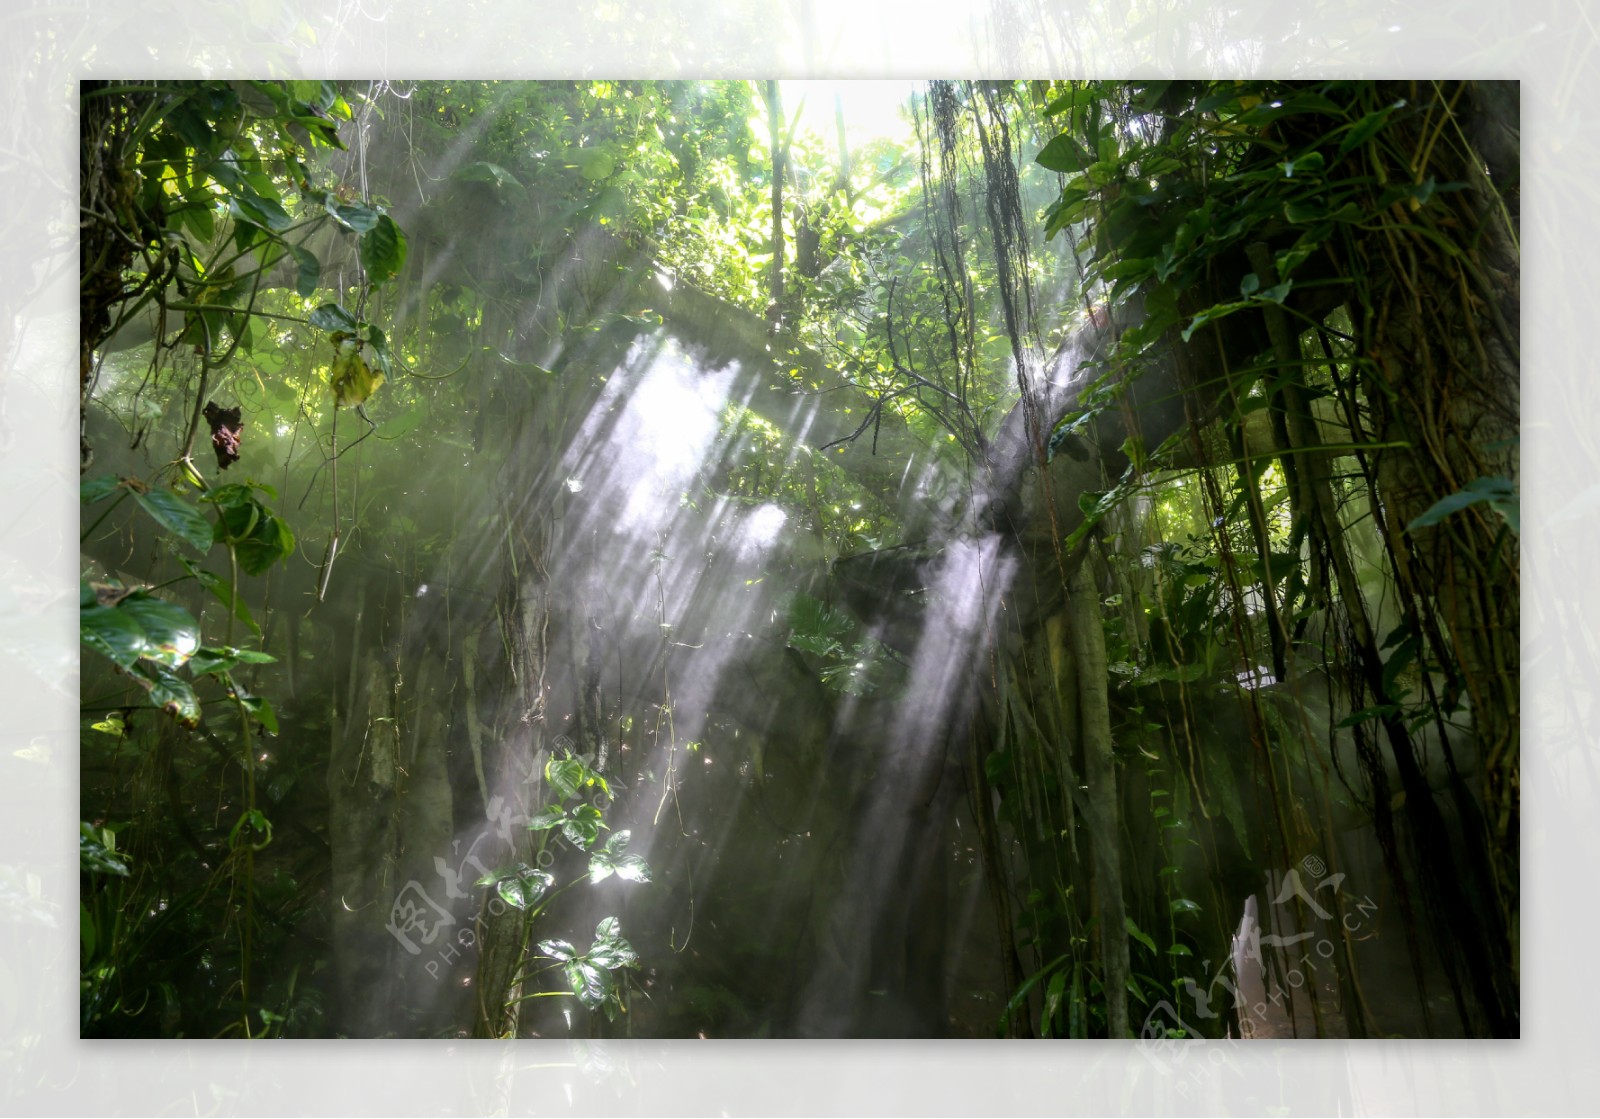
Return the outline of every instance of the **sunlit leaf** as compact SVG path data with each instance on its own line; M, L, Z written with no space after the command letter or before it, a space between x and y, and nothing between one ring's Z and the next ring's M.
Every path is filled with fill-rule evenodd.
M549 939L538 942L537 949L541 955L560 961L566 961L572 959L578 954L576 948L569 942L559 939Z
M634 854L628 854L616 862L615 872L618 877L630 881L644 883L652 880L652 874L646 862L641 856Z
M531 816L526 826L530 830L544 830L558 826L566 820L566 812L558 806L552 805Z
M136 591L121 600L114 609L135 621L145 634L145 647L140 655L169 667L180 667L200 645L199 625L188 610L143 591Z
M564 970L569 986L582 1005L591 1010L600 1008L611 990L611 980L609 972L580 959L573 959L565 963Z

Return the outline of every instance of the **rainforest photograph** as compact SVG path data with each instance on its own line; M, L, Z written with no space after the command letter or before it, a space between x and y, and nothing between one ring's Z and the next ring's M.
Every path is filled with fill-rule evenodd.
M1132 1039L1154 1048L1196 1039L1517 1039L1520 1030L1520 83L1511 80L320 80L216 78L81 81L77 98L79 467L78 1035L85 1039Z

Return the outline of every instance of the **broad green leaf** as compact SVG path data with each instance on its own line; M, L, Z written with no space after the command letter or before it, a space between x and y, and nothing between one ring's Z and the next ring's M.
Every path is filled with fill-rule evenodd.
M558 806L551 805L530 818L526 826L528 830L545 830L561 825L566 819L566 812Z
M1036 162L1049 170L1065 173L1073 173L1082 171L1096 161L1077 139L1068 133L1063 132L1047 143L1035 158Z
M380 216L374 227L360 236L359 249L360 260L370 283L377 287L400 273L407 257L407 240L391 217L385 214Z
M80 484L80 501L84 504L93 504L111 495L121 486L121 480L114 475L107 474L96 478L83 480Z
M1174 915L1182 913L1193 913L1198 914L1202 908L1194 901L1183 898L1178 898L1170 901L1170 910Z
M145 634L146 646L141 655L169 667L180 667L200 646L199 625L192 615L182 607L158 598L145 591L136 591L119 601L115 609L136 622Z
M94 604L80 609L80 637L83 642L124 669L131 669L148 648L149 644L142 627L134 618L115 608Z
M537 946L538 952L549 958L559 961L568 961L577 956L577 949L569 942L559 939L548 939L539 942Z
M522 910L527 907L528 901L523 883L518 877L508 877L497 881L496 886L497 892L501 899L518 910Z
M616 870L615 863L600 851L591 855L588 871L590 884L596 884L611 876Z
M297 264L297 269L295 290L297 294L303 298L308 298L315 293L320 279L321 263L315 254L301 246L290 246L289 250Z
M575 807L573 814L562 826L562 833L571 842L586 850L595 843L601 829L601 812L586 804Z
M578 149L574 154L576 165L584 178L591 181L599 181L610 177L614 173L616 161L613 155L603 149Z
M577 797L583 782L584 768L578 759L570 757L564 758L553 758L548 761L545 768L545 776L561 799Z
M641 856L634 854L627 854L617 861L615 872L619 878L629 881L645 883L652 881L652 874L646 862Z
M611 989L611 979L609 973L580 959L566 961L564 968L568 984L583 1006L591 1010L600 1008Z
M235 690L241 704L249 715L253 718L270 734L279 734L279 727L274 710L267 699L246 694L235 686Z
M276 658L263 652L226 647L206 647L202 646L192 656L189 661L190 672L196 675L221 673L226 672L242 662L255 664L276 662Z
M527 904L531 905L539 900L553 887L555 880L552 874L546 871L523 867L519 876Z
M213 542L213 526L196 507L170 491L161 488L141 493L136 488L132 494L141 507L155 520L201 554L208 552Z
M251 192L238 192L230 197L230 214L237 221L243 221L267 229L274 233L281 233L292 225L292 219L279 203Z
M129 676L147 690L152 703L174 718L182 725L190 727L198 725L201 714L197 698L189 682L177 676L162 665L140 660L133 668Z
M358 203L342 202L330 194L325 203L325 208L338 224L358 234L367 233L377 225L382 213L375 208Z
M277 562L294 554L294 536L285 523L254 498L253 490L264 487L235 484L214 489L203 499L217 505L220 513L214 532L216 542L233 545L241 568L247 575L260 575Z
M1124 921L1126 930L1129 935L1149 949L1153 953L1158 950L1153 939L1139 928L1132 918L1125 916Z
M358 332L360 325L345 309L336 304L328 303L320 306L309 315L309 322L320 329L330 332L343 332L354 334Z

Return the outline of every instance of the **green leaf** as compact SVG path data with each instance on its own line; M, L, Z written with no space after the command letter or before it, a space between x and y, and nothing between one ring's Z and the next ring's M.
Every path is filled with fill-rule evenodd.
M200 646L199 624L184 607L157 598L145 591L136 591L117 602L116 611L133 620L145 635L145 646L140 656L174 668L181 666Z
M294 537L287 525L254 497L253 490L266 487L233 483L213 490L202 499L218 506L220 515L213 531L216 542L233 545L240 568L248 575L260 575L277 562L294 555Z
M80 484L80 501L84 504L93 504L111 495L122 485L121 480L114 475L107 474L93 479L85 479Z
M361 326L345 309L336 304L328 303L320 306L310 314L309 321L312 325L331 333L342 332L356 334Z
M501 899L518 910L525 910L528 904L528 900L523 882L518 877L508 877L497 881L496 887L497 892Z
M1309 151L1294 159L1288 160L1280 165L1285 178L1293 178L1297 175L1304 177L1316 174L1324 169L1326 162L1324 155L1319 151Z
M1187 327L1181 332L1183 341L1188 342L1194 332L1202 326L1220 319L1250 305L1249 301L1240 301L1219 304L1198 313Z
M607 856L600 852L591 855L588 872L590 884L596 884L611 876L615 872L616 866Z
M191 685L160 664L140 660L130 672L131 678L147 691L151 702L184 726L191 727L198 725L201 715L199 704Z
M559 759L553 758L547 761L544 774L561 799L568 799L576 797L582 787L584 767L577 758L568 757Z
M530 818L526 826L530 831L545 830L558 826L566 820L566 812L558 806L551 805Z
M201 554L208 552L213 542L213 527L201 512L187 501L168 490L162 489L140 492L135 488L133 495L138 504L155 520Z
M530 905L538 901L553 887L555 880L553 875L545 871L523 866L519 875L526 901Z
M274 709L265 698L249 695L236 685L233 685L233 690L246 712L259 723L270 734L276 735L280 732Z
M300 298L308 298L315 293L320 279L321 263L315 254L301 246L290 246L289 250L298 264L295 289Z
M1154 954L1157 950L1155 942L1149 935L1140 930L1131 917L1125 916L1124 920L1126 932L1137 941L1144 945Z
M1366 115L1351 125L1341 141L1338 155L1343 156L1355 148L1364 144L1386 125L1393 114L1405 105L1405 101L1401 100L1385 108Z
M247 192L232 194L229 204L230 215L236 220L264 228L274 233L281 233L293 224L290 216L278 202Z
M375 286L380 285L398 274L403 267L407 256L407 243L403 234L393 220L386 214L379 218L373 229L362 235L359 244L360 261L367 274L368 281Z
M616 161L614 155L603 149L578 149L574 154L576 165L586 180L599 181L609 178L614 173Z
M637 854L629 854L622 857L616 864L615 872L619 878L629 881L647 883L652 880L652 873L645 860Z
M582 960L574 959L566 962L564 970L570 987L582 1005L591 1010L600 1008L611 990L611 979L609 973Z
M1492 508L1503 517L1514 532L1519 532L1520 524L1519 496L1513 483L1504 477L1493 476L1476 479L1462 490L1447 496L1434 503L1430 508L1407 524L1407 532L1430 526L1461 510L1483 502L1489 502Z
M1177 898L1170 901L1170 910L1172 914L1192 913L1197 914L1201 912L1201 907L1194 901L1183 898Z
M1369 720L1385 718L1399 714L1399 708L1392 704L1382 704L1360 709L1345 717L1335 724L1336 728L1350 727Z
M129 873L128 867L103 841L103 835L87 822L80 821L80 871L86 873L110 874L127 877ZM114 836L108 830L104 836Z
M562 833L569 841L586 850L595 842L601 829L602 814L590 805L585 804L576 806L572 815L563 824Z
M1036 162L1049 170L1064 173L1080 172L1096 161L1076 138L1068 133L1063 132L1047 143L1035 158Z
M80 609L80 640L124 669L131 669L149 646L142 628L134 618L114 608L96 604Z
M626 829L615 832L606 842L602 850L608 857L617 858L621 856L631 841L631 830Z
M191 673L196 675L225 673L240 663L250 663L254 664L275 662L276 658L263 652L226 647L200 647L188 661Z
M1168 946L1167 953L1174 956L1193 956L1193 951L1186 945L1176 942Z
M538 942L537 949L543 956L559 961L568 961L577 956L577 949L569 942L559 939L548 939Z
M325 208L338 224L347 229L358 234L364 234L376 227L382 214L378 209L358 203L348 203L338 200L335 196L329 195L325 203Z

